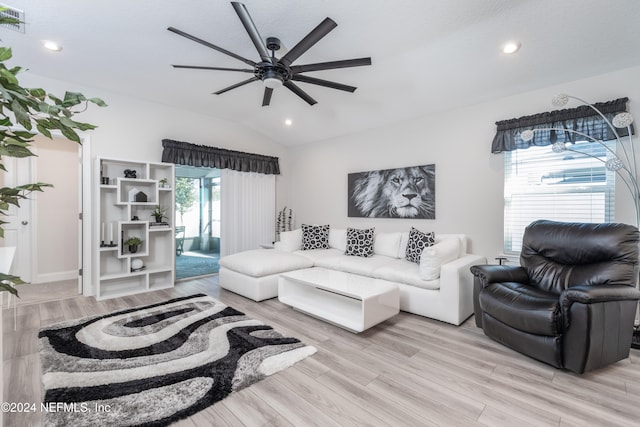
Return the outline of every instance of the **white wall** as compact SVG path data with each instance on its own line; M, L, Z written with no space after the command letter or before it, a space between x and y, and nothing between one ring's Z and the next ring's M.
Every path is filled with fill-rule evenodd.
M374 225L378 231L408 230L411 225L425 231L445 233L466 233L470 239L470 251L486 256L491 262L503 249L503 155L495 155L490 152L496 121L553 110L551 99L556 93L567 93L592 102L606 101L626 96L630 98L629 110L636 118L640 116L640 67L612 73L454 110L356 134L291 149L290 162L292 174L291 187L291 205L296 215L297 223L327 223L337 227ZM428 164L436 164L436 220L373 219L347 217L347 173ZM616 220L633 223L634 214L625 186L619 185L616 192ZM457 93L453 87L451 96L465 96ZM572 102L567 108L580 105Z
M45 188L45 192L37 192L32 194L34 210L35 234L37 239L32 282L37 283L73 279L78 275L79 236L78 223L79 201L79 146L74 142L61 138L49 139L40 135L34 142L36 181L52 184L54 188Z

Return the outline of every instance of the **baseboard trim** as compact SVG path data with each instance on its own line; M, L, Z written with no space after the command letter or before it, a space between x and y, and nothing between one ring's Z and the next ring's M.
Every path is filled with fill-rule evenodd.
M70 271L59 272L55 273L39 274L33 279L31 283L38 284L40 283L55 282L67 280L73 280L78 278L78 270L72 270Z

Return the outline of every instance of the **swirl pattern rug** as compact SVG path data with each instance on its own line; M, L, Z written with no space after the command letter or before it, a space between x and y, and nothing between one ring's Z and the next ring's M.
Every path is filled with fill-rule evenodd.
M65 322L41 329L39 339L45 395L43 403L53 410L43 413L46 426L164 426L193 414L223 399L230 394L288 367L314 353L316 349L293 338L283 336L268 326L206 295L199 294L173 299L162 303L128 309L109 314Z

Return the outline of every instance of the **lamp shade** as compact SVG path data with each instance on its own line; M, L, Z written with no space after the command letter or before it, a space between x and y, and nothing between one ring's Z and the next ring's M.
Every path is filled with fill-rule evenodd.
M614 117L612 122L615 127L620 128L624 128L630 125L633 121L633 117L630 113L626 112L623 112L618 114Z

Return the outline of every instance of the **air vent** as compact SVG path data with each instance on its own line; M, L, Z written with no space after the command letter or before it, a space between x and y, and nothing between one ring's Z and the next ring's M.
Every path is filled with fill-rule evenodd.
M7 28L16 31L20 32L25 33L25 18L24 11L19 10L3 4L0 4L0 8L6 8L6 10L0 11L0 16L12 18L16 19L20 21L19 23L7 23L0 25L0 27Z

